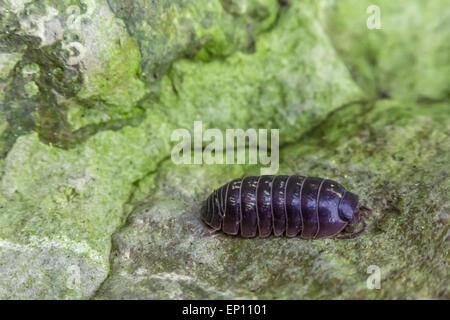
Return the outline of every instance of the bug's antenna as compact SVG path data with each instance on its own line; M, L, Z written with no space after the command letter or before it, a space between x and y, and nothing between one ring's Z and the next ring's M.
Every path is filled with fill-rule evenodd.
M366 227L365 219L361 218L361 222L363 226L362 226L361 230L352 233L348 235L337 236L336 238L339 239L352 239L358 236L365 231Z

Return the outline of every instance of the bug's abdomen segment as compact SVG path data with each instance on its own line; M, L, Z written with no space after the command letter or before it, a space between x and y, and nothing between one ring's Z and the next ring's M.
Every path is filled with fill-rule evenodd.
M226 199L226 208L224 217L222 231L228 234L235 235L238 235L241 216L241 202L240 191L242 179L236 179L227 184Z
M306 177L295 175L289 177L286 187L286 219L287 217L286 226L286 236L291 237L295 237L302 229L301 203L301 193L302 185Z
M345 193L345 189L341 185L334 181L325 179L320 189L320 193L318 199L318 208L319 230L315 238L319 238L332 236L340 232L347 224L347 222L343 221L339 216L338 208L341 200Z
M301 207L303 226L302 230L301 237L307 239L313 239L319 230L318 217L318 195L321 184L323 179L312 177L307 177L304 183L301 194Z
M272 232L272 198L271 193L274 176L267 175L265 176L261 176L258 183L257 194L258 223L259 235L261 237L265 237L269 236Z
M241 189L241 208L242 212L241 229L241 235L244 237L255 237L257 230L257 198L256 200L257 192L257 184L259 177L251 176L243 179Z
M220 230L231 235L240 235L244 237L267 237L273 232L276 237L285 234L289 237L300 236L306 239L314 239L334 236L342 231L349 223L354 224L358 223L360 206L358 196L345 190L345 188L335 181L313 177L305 177L297 175L291 176L253 176L234 180L224 185L212 193L203 204L201 215L202 220L214 230Z
M221 229L222 223L222 215L219 201L218 200L218 195L216 190L210 197L208 200L208 205L210 213L210 217L208 221L209 221L209 225L214 229L217 230Z
M287 180L290 176L281 176L276 176L272 184L272 203L273 225L274 236L282 236L286 229L286 210L285 205L286 207L285 200L286 202L285 193L286 189L285 188Z

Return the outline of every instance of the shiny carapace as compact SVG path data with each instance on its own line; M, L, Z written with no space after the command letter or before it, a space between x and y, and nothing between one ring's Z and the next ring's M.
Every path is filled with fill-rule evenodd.
M252 176L233 180L214 191L206 200L201 211L201 219L214 231L221 230L225 233L231 235L239 235L243 237L266 237L270 235L292 237L299 236L305 239L314 239L334 237L341 239L354 238L363 232L366 226L364 218L371 210L360 203L357 195L348 191L341 185L333 180L295 175L289 176L281 175L279 176ZM362 225L361 230L355 231L354 227L358 224Z

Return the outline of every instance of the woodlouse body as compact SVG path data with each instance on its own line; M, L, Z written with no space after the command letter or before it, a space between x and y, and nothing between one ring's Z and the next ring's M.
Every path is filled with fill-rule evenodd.
M225 234L235 235L239 234L244 237L268 237L272 232L276 236L285 235L289 237L300 236L305 239L315 239L329 237L344 233L348 235L341 235L337 238L353 238L363 232L366 226L363 217L372 211L359 203L357 195L348 191L338 183L332 180L296 175L289 176L281 175L279 176L252 176L233 180L213 192L208 198L204 204L201 215L202 220L215 231L222 230ZM353 226L361 222L363 226L361 230L353 232Z

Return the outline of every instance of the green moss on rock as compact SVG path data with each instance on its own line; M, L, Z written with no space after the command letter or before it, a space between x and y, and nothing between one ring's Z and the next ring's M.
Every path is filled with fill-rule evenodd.
M143 74L149 83L153 83L163 76L172 62L181 57L192 57L196 55L203 60L227 56L237 50L252 51L256 38L257 33L269 27L274 23L278 10L278 5L276 0L254 1L231 1L227 0L201 1L182 0L184 1L162 0L155 1L150 5L145 0L133 1L117 1L113 0L109 2L114 13L126 23L129 32L139 41L142 55L142 64Z
M0 268L0 295L3 299L20 298L88 298L107 275L109 268L110 236L123 222L125 210L123 206L132 190L134 181L156 166L148 138L145 133L135 128L125 128L120 133L109 131L98 134L83 144L71 150L65 150L41 143L35 133L20 137L6 158L4 164L4 172L0 185L0 251L4 262ZM67 284L73 279L73 270L72 266L79 268L80 284L76 289Z
M241 166L175 166L168 161L155 175L154 185L148 193L148 198L139 205L131 215L125 227L113 237L112 272L95 297L103 299L133 298L150 299L172 298L183 299L237 298L278 299L408 299L447 298L449 293L445 282L448 276L446 265L448 257L448 194L450 187L450 144L446 132L449 128L446 105L436 105L431 108L415 105L406 106L390 101L381 101L374 105L352 105L336 113L307 138L282 150L282 168L280 173L289 174L296 173L331 178L340 181L349 189L361 195L362 201L374 209L374 215L370 218L368 231L354 240L329 240L311 241L289 238L245 239L218 234L211 234L199 218L201 203L213 189L239 176L259 174L257 168ZM381 289L369 290L366 284L369 275L367 270L373 264L381 269Z
M169 119L181 127L192 128L194 120L202 120L207 128L280 128L280 143L293 141L322 121L328 113L344 105L362 98L360 90L353 82L348 72L335 53L316 18L314 5L294 4L281 14L274 29L259 36L255 51L251 54L238 52L226 59L207 62L193 61L185 59L175 62L172 66L167 77L163 79L159 106Z
M66 148L73 146L101 130L111 122L123 124L131 123L130 119L142 112L138 101L145 96L147 90L140 78L140 56L137 42L129 36L122 21L115 17L105 1L41 1L34 3L26 1L23 2L6 2L0 22L2 29L0 33L0 50L2 54L21 58L11 60L14 64L2 70L2 80L7 75L8 79L0 83L5 114L9 125L2 138L2 157L8 152L17 137L32 130L37 131L42 141Z
M404 12L398 5L380 1L384 31L355 31L354 22L365 24L365 3L350 9L347 1L294 1L282 6L276 1L135 1L5 1L0 16L0 152L0 298L315 298L447 298L448 258L449 127L446 36L441 2L423 8L417 1ZM309 241L281 238L247 240L219 235L211 236L199 219L199 206L212 189L240 175L259 174L259 166L176 166L170 161L172 131L181 128L191 129L195 120L203 121L203 128L280 128L281 154L280 173L299 173L334 178L361 195L362 200L376 210L367 233L354 241ZM367 266L378 265L382 273L381 290L367 290ZM394 30L396 20L404 22Z
M406 99L412 101L441 101L449 98L450 88L450 83L447 76L450 72L450 22L448 18L450 14L450 9L446 1L435 1L428 3L417 1L405 1L373 0L361 1L344 0L331 2L325 24L327 31L332 41L357 82L370 96L391 96L397 99ZM377 5L380 10L381 29L368 29L366 22L373 12L366 13L367 8L372 5Z

